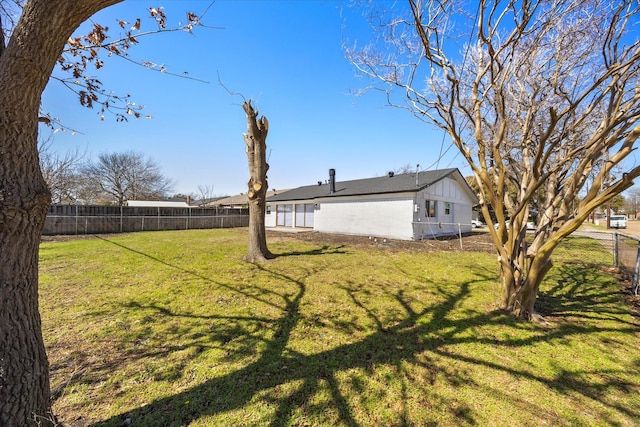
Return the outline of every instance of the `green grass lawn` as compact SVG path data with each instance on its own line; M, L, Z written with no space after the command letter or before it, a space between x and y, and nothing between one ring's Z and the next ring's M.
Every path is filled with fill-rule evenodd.
M140 426L456 426L460 425L513 426L639 425L640 421L640 323L624 299L624 287L600 266L611 264L611 256L589 239L573 238L558 251L555 265L543 287L538 306L549 322L545 325L522 322L495 310L498 293L496 255L480 252L433 252L385 247L309 243L288 235L269 239L269 248L280 257L266 264L254 265L241 261L246 251L247 229L229 229L139 233L41 244L40 256L40 299L45 340L50 358L55 413L64 424L118 426L126 422Z

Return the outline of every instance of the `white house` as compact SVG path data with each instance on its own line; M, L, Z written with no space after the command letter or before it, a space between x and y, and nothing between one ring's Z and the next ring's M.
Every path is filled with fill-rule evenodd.
M390 172L387 176L341 182L335 181L335 170L330 169L330 182L296 188L267 198L267 207L265 222L266 227L283 227L306 228L321 232L382 237L403 240L417 240L472 231L472 206L478 203L478 199L457 168L405 174L394 174Z

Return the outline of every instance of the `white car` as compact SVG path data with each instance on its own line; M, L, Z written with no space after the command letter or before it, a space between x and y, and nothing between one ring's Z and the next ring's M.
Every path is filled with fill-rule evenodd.
M534 222L532 221L528 221L526 224L526 230L529 231L534 231L536 230L536 226ZM506 220L505 222L507 230L510 228L510 220ZM497 230L499 227L499 223L495 223L493 227Z
M481 221L477 219L473 219L471 222L473 228L481 228L485 226L485 224Z
M510 227L510 221L509 219L505 221L506 229L508 230ZM500 223L495 223L494 225L494 229L498 229L500 225Z
M627 226L627 219L626 215L611 215L610 220L610 228L626 228Z

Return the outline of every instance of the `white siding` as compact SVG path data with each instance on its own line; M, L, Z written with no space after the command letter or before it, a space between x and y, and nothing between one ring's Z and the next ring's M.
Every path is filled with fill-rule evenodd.
M420 209L414 216L414 239L431 238L440 235L447 235L470 232L472 229L471 225L472 213L472 203L467 191L460 187L460 185L456 180L449 178L445 178L422 192L418 193L416 203L420 205ZM425 216L426 209L425 204L425 200L433 200L437 202L437 207L436 218ZM446 215L446 204L450 203L450 214Z
M362 196L350 198L330 198L318 200L319 208L316 212L314 230L322 232L383 237L397 239L409 240L413 238L412 216L413 212L413 193L387 196Z
M275 227L276 225L276 204L272 203L267 203L267 212L269 212L265 214L265 227Z

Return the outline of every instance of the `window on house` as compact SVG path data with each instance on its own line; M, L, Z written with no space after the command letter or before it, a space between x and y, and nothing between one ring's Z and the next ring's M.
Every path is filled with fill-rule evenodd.
M436 201L432 200L425 200L425 216L428 217L436 217Z
M267 204L266 207L266 213L267 215L271 214L271 205Z
M444 214L446 215L450 215L451 213L451 203L447 202L445 204L445 210Z

